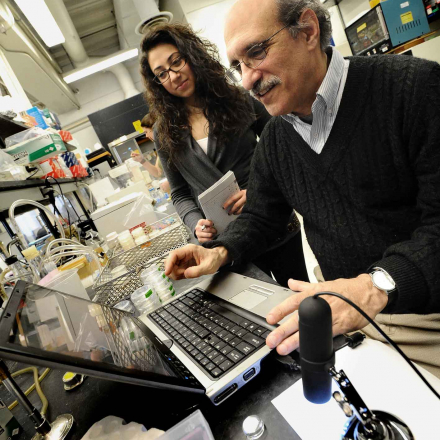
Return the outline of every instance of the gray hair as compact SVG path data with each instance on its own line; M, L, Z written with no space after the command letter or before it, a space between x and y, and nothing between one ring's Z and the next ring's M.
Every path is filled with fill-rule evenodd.
M326 8L321 4L319 0L276 0L278 11L278 15L280 23L286 26L290 25L289 30L293 38L297 37L300 31L308 27L308 23L299 23L299 19L303 11L310 8L316 15L319 21L320 33L320 46L323 51L329 46L332 32L330 17L330 15Z

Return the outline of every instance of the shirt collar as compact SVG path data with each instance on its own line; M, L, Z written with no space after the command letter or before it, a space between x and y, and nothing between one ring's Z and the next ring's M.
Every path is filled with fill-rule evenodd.
M324 100L328 108L333 108L338 94L339 86L341 79L343 75L344 67L344 59L340 53L332 47L329 48L333 51L332 53L331 60L326 74L323 81L320 86L317 92L317 96L321 96Z
M331 46L327 49L332 51L330 63L323 81L320 86L316 94L323 98L328 108L333 108L337 97L340 82L342 78L344 70L344 57L333 47ZM291 123L293 118L293 120L301 121L295 114L288 114L280 116Z

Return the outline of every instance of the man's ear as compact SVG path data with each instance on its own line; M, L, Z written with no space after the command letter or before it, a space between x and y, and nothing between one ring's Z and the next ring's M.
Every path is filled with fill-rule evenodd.
M320 31L319 22L315 12L310 9L307 9L302 12L298 22L302 24L307 24L301 31L305 34L306 38L306 42L310 49L314 49L316 46L320 46Z

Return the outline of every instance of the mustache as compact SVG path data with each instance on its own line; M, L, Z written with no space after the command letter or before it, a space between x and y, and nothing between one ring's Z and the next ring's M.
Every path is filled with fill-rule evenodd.
M251 90L250 91L250 95L254 98L258 100L257 95L263 91L282 83L281 79L276 76L272 76L264 81L261 79L254 83L254 84Z

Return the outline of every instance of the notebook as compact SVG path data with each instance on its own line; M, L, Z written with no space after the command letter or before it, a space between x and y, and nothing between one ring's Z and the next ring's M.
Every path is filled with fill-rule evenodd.
M213 185L201 194L199 196L199 202L205 215L206 219L211 220L214 224L215 228L220 235L226 228L236 217L235 215L229 215L229 210L232 206L227 209L223 209L223 204L233 195L240 191L237 181L233 172L229 170L224 176Z

